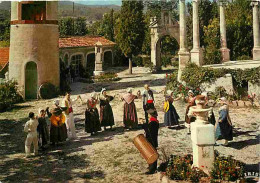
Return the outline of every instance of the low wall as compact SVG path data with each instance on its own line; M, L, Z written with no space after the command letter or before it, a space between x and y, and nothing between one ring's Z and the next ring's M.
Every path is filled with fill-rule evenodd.
M250 82L248 82L248 94L251 95L252 95L254 92L259 99L260 99L260 80L259 82L254 84Z
M234 93L233 83L231 74L226 74L225 76L220 78L216 79L216 81L211 83L204 83L201 85L201 89L208 92L215 92L215 89L218 87L224 87L226 91L229 95L233 95Z

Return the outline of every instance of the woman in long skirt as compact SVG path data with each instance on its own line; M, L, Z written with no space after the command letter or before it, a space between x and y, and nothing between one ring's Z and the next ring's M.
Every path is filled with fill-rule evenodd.
M39 143L41 148L44 149L46 148L44 146L48 144L49 140L49 132L45 116L46 114L44 109L39 109L38 123L38 127L37 127Z
M51 112L49 112L48 107L46 111L48 115L50 118L51 123L50 134L50 143L51 141L54 146L56 143L66 141L67 137L68 138L67 134L67 130L65 122L65 115L61 112L64 110L66 110L66 108L62 108L59 106L59 102L60 101L56 100L52 109L51 108Z
M130 87L127 91L127 95L126 93L122 98L123 101L125 101L124 106L123 122L125 126L125 128L129 129L130 128L136 128L138 125L138 120L137 116L136 107L134 101L136 99L138 99L138 96L132 94L132 90ZM140 91L139 94L140 96Z
M91 98L87 100L87 108L85 112L85 130L87 133L91 133L91 135L95 135L98 131L101 131L101 127L99 117L98 111L96 107L98 100L96 99L96 95L97 94L93 93L91 94Z
M165 97L164 110L165 113L164 118L164 122L165 126L171 127L172 126L178 125L179 127L179 116L174 106L173 105L173 101L176 101L180 99L180 97L176 98L175 100L173 97L173 93L170 89L169 91L168 89L167 94Z
M218 126L219 126L221 134L221 136L225 139L225 143L222 145L227 146L229 141L233 140L233 130L231 120L229 114L229 109L226 98L224 97L223 96L220 100L220 104L222 105L219 110L219 119L216 125L217 127L216 135L217 135L216 139L219 138L220 135L218 131Z
M112 131L112 127L114 124L114 118L112 108L110 104L110 100L111 101L115 98L112 96L110 96L106 94L106 90L104 87L101 92L100 101L100 116L101 126L103 126L105 131L106 129L106 127L109 126Z

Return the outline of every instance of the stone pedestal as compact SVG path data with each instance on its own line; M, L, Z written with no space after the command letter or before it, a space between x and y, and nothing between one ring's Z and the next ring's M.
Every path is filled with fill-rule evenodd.
M197 64L198 66L202 66L203 64L203 52L201 48L196 48L198 49L192 49L190 53L191 53L191 62Z
M222 63L225 62L230 61L230 50L227 48L221 48L220 51L221 51L222 59Z
M190 53L187 51L182 51L180 50L178 54L179 56L179 62L178 77L178 81L181 82L181 78L182 72L183 71L185 67L188 63L190 60Z
M94 71L94 76L98 76L104 74L104 71Z
M191 124L191 137L192 141L193 157L193 166L197 167L201 169L207 173L209 173L213 166L214 158L214 151L215 137L215 133L214 126L211 124L201 124L197 122Z
M253 53L253 60L260 60L260 46L259 48L255 47L255 49L254 47L252 51Z
M96 62L95 65L95 69L94 73L95 77L96 75L100 75L104 73L103 69L103 65L102 62Z

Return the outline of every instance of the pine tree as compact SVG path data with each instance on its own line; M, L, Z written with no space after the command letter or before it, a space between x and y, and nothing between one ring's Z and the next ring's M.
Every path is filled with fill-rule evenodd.
M145 35L144 26L145 26L144 22L143 11L143 2L141 1L127 1L123 0L122 3L120 16L117 29L116 41L124 54L129 60L129 74L132 74L132 58L134 55L138 55L141 51L142 50L142 46Z

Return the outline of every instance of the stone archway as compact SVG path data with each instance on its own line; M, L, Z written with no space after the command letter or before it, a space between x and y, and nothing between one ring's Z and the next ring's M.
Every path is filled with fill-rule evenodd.
M156 70L160 70L161 68L161 40L164 36L168 35L176 39L179 45L180 36L179 35L179 23L176 21L170 21L165 24L165 22L159 21L154 17L155 18L151 18L150 24L151 34L151 61L153 64Z
M28 62L25 67L25 98L28 99L37 99L38 85L38 78L37 65L36 63L31 61L32 62Z

